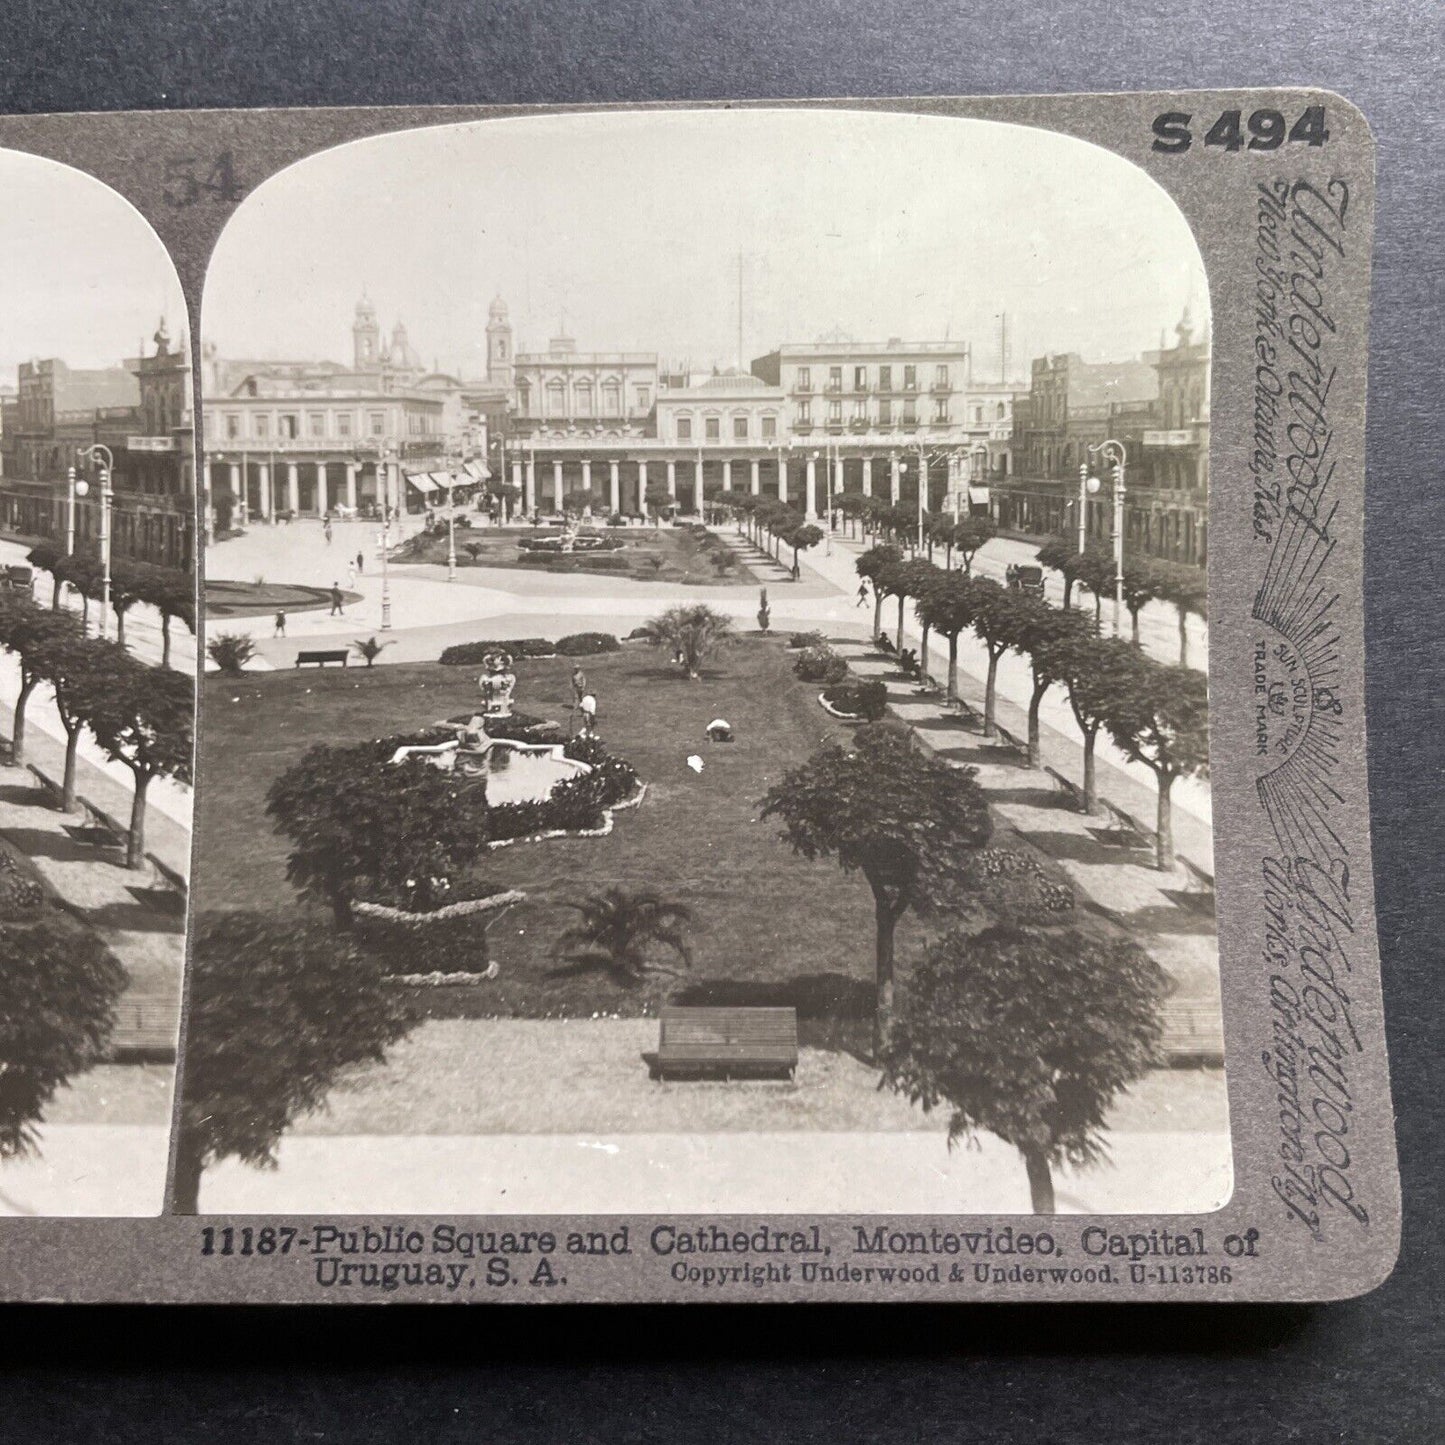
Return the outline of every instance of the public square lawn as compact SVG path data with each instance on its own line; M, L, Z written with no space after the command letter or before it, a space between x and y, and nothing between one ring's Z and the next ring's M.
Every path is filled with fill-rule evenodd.
M557 979L551 946L576 915L565 905L613 884L631 890L649 887L695 910L695 962L684 990L728 1002L791 1002L841 989L863 1004L873 974L872 895L860 875L845 876L834 861L807 864L777 839L777 825L758 821L758 801L770 785L840 725L818 707L815 692L796 681L783 639L750 637L721 653L691 683L658 652L637 642L614 654L582 659L600 706L600 732L609 748L634 763L648 790L640 807L618 811L610 837L552 839L496 849L477 868L478 877L529 896L494 922L487 937L501 977L470 992L481 1011L504 1017L635 1015L655 1009L658 1000L616 986L600 973ZM286 845L264 814L269 782L317 740L345 742L421 728L476 705L476 669L399 665L205 678L197 823L200 861L192 887L198 908L258 908L288 917L300 904L285 876ZM565 721L572 660L517 659L517 707L528 713ZM719 715L733 724L736 743L708 745L703 728ZM906 961L914 934L911 917L900 929L900 959ZM704 760L701 775L686 765L693 753ZM821 987L793 981L832 974ZM419 950L414 971L432 967Z
M467 528L456 531L457 560L460 567L515 568L532 571L572 570L586 574L626 577L636 580L716 586L758 586L758 579L733 553L727 553L734 565L726 572L718 573L693 532L666 524L613 528L601 525L591 529L599 535L623 541L623 549L616 551L572 554L570 562L551 554L528 554L519 549L520 540L560 535L556 527ZM444 529L418 536L394 557L403 564L446 565L449 541ZM625 567L609 561L594 567L586 559L623 559ZM475 557L470 554L473 547L481 548Z

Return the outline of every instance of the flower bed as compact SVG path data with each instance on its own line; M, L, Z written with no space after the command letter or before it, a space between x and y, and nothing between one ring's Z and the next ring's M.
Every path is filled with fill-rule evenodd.
M849 675L846 660L829 646L823 645L802 648L794 664L794 672L803 682L814 682L832 686L842 682Z
M550 640L542 638L525 638L505 641L480 641L455 644L446 648L440 656L440 662L445 665L480 665L489 653L504 651L515 657L551 657L557 654L557 645Z
M819 695L819 701L826 711L840 719L858 721L877 721L885 715L888 701L887 685L877 680L863 680L850 678L826 688Z
M585 656L617 651L621 645L615 635L596 632L585 632L563 636L556 644L556 653L565 656Z

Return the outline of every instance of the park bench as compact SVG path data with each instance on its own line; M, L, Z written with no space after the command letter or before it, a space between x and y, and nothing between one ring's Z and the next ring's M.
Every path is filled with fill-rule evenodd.
M76 800L86 814L93 829L103 836L95 840L102 846L113 846L122 847L126 845L129 832L128 828L113 816L83 796L77 796Z
M1163 1030L1159 1051L1168 1066L1209 1065L1218 1067L1223 1065L1224 1044L1221 1014L1217 1004L1166 1003L1160 1011Z
M1084 812L1084 794L1082 788L1052 767L1046 765L1044 769L1066 798L1071 801L1077 811Z
M1143 826L1130 814L1107 799L1101 799L1102 804L1115 821L1120 831L1131 836L1130 846L1141 847L1153 847L1155 840L1155 834Z
M1175 854L1179 862L1183 867L1192 884L1194 891L1214 893L1215 889L1215 881L1214 876L1192 862L1181 854Z
M997 751L1012 753L1021 758L1027 759L1028 753L1027 745L1001 725L995 722L995 730L996 738L994 746Z
M964 720L970 723L979 722L979 714L961 695L953 699L945 698L942 705L947 709L956 713Z
M146 857L158 876L168 885L184 897L188 891L188 880L184 874L168 865L153 852L147 852Z
M793 1078L798 1062L797 1011L791 1007L698 1007L664 1006L660 1013L660 1034L657 1054L645 1056L652 1080L720 1074L724 1079L772 1077Z
M58 807L62 792L62 786L35 764L31 763L26 765L29 772L33 775L41 789L52 796L54 805Z
M346 648L339 649L319 649L298 651L295 664L297 668L307 665L325 666L332 663L338 663L344 667L348 665L350 650Z

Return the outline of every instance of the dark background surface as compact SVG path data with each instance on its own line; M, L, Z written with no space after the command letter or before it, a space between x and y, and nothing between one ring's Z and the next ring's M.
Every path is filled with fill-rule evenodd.
M1370 754L1378 904L1405 1205L1404 1251L1392 1280L1366 1299L1318 1308L857 1308L528 1310L0 1310L0 1439L17 1442L411 1440L860 1440L1429 1442L1445 1438L1438 1323L1442 1308L1439 1188L1442 894L1440 813L1445 762L1440 629L1445 492L1440 466L1445 207L1441 86L1445 13L1437 0L1310 4L1273 0L1164 3L805 0L576 0L409 0L0 1L0 111L387 103L598 101L1130 90L1304 84L1335 88L1365 110L1380 146L1369 412L1367 576Z

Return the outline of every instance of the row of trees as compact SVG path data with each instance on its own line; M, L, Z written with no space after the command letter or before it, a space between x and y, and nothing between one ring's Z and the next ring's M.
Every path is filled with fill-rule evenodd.
M135 870L145 866L145 827L148 789L154 778L166 776L191 782L195 687L189 675L140 663L118 642L87 636L82 621L72 613L39 607L27 594L0 594L0 646L14 655L20 666L20 686L13 711L11 759L16 765L25 762L28 703L38 688L49 686L66 738L60 807L67 812L74 808L76 759L81 737L88 731L107 757L126 766L133 778L133 799L127 839L127 865Z
M749 539L781 561L781 551L785 546L792 549L791 571L795 579L800 575L799 555L823 541L826 533L818 526L809 522L803 513L775 498L734 490L721 492L712 503L734 515Z
M1145 604L1159 599L1174 606L1178 625L1180 666L1188 666L1187 620L1191 614L1207 622L1207 575L1198 567L1145 557L1126 560L1122 572L1122 597L1131 617L1133 642L1140 645L1140 616ZM1096 620L1100 617L1103 601L1114 596L1117 568L1111 552L1092 543L1080 552L1074 539L1063 536L1051 537L1036 553L1041 564L1061 573L1064 583L1064 608L1071 607L1073 588L1092 593Z
M905 725L881 722L860 727L849 742L828 741L769 790L761 814L781 822L783 840L807 859L829 858L868 882L875 909L875 1059L887 1084L925 1108L950 1107L949 1144L962 1135L988 1130L1018 1148L1025 1162L1035 1210L1054 1210L1052 1168L1065 1161L1082 1166L1101 1155L1103 1123L1116 1094L1153 1066L1161 1036L1160 1004L1168 987L1159 966L1122 932L1078 923L1071 888L1051 878L1032 855L992 847L992 817L974 768L956 768L922 751ZM934 933L895 1001L896 930L910 912Z
M1173 869L1171 789L1178 778L1208 773L1207 683L1204 674L1190 668L1158 663L1125 640L1100 637L1096 621L1080 611L1055 608L1041 598L1006 588L994 581L940 568L920 558L905 559L900 549L882 543L859 556L856 570L871 586L875 599L875 637L881 635L881 610L885 599L896 599L898 608L896 650L901 652L906 604L911 601L922 629L920 673L927 678L930 637L936 634L948 643L947 698L957 701L959 638L972 631L987 657L983 729L988 738L996 734L998 664L1010 650L1027 659L1031 670L1027 745L1031 767L1041 764L1040 709L1045 695L1056 685L1064 688L1083 741L1082 801L1086 812L1096 812L1095 746L1101 730L1128 756L1150 768L1157 783L1156 864L1162 871Z
M110 606L116 617L116 640L124 646L126 614L137 603L153 606L161 615L163 646L162 665L170 665L171 623L180 620L194 636L196 623L194 576L189 572L126 559L113 559L110 571ZM69 553L50 543L40 543L30 550L29 560L36 568L50 573L52 580L51 608L60 608L62 587L69 585L82 597L82 622L88 624L90 604L102 602L104 576L97 557Z

